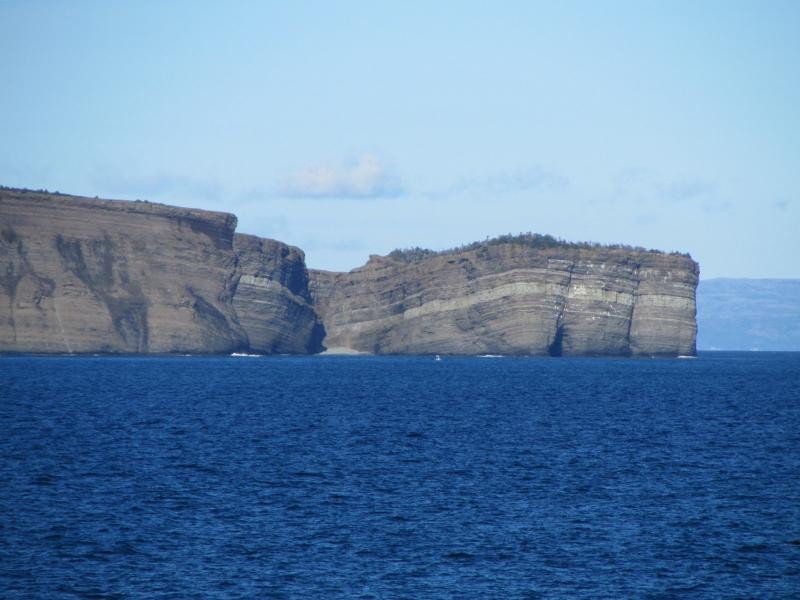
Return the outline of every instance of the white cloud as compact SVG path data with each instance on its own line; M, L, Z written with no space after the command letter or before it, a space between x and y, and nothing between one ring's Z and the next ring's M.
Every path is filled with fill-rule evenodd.
M311 164L289 174L282 187L282 192L289 197L322 198L370 198L393 197L400 195L403 191L399 178L392 172L374 155L363 155L354 161L337 165L325 164Z

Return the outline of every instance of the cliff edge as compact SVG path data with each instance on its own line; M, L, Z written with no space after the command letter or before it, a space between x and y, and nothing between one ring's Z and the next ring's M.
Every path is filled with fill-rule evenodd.
M231 307L234 260L231 247L237 217L232 215L140 202L97 200L72 196L4 189L0 191L0 274L0 350L22 352L112 352L117 353L222 352L245 345L246 337Z
M235 215L140 202L118 201L0 188L0 352L85 353L227 353L237 351L308 354L328 348L376 354L452 354L647 355L670 356L695 354L695 295L699 267L689 256L628 248L566 243L539 235L508 236L439 253L417 249L371 257L366 265L346 273L307 270L302 250L278 241L235 233Z
M234 234L234 250L237 260L238 279L233 298L233 306L241 324L247 333L249 349L255 352L303 354L321 352L324 329L313 307L308 285L309 279L304 253L300 249L277 241L244 234Z
M470 354L611 355L620 356L643 355L674 356L695 354L695 290L700 269L689 256L625 248L559 243L537 248L535 235L515 242L474 245L462 250L409 258L400 253L386 257L372 256L367 264L348 273L311 271L311 288L317 310L326 326L325 346L382 354Z
M50 353L225 353L240 351L309 353L318 350L322 333L315 313L310 305L303 253L276 241L235 235L236 217L231 214L182 208L152 203L93 199L83 197L0 188L0 351Z

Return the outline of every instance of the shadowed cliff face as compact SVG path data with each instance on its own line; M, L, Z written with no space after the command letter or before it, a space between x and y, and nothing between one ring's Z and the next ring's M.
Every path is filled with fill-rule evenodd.
M698 266L689 257L611 248L555 248L537 249L517 244L502 244L410 262L375 256L364 266L348 273L310 271L312 296L328 333L323 343L330 348L347 348L363 352L387 353L605 355L691 355L695 353L695 292L698 276Z
M250 349L255 352L274 353L314 353L322 350L321 341L324 336L324 329L311 303L311 298L308 287L308 276L303 252L297 248L275 241L237 233L234 239L234 247L238 262L239 277L234 296L233 304L240 322L248 336Z
M247 341L231 305L235 259L231 246L236 220L233 215L172 207L141 202L118 202L13 190L0 191L0 350L27 352L221 352L242 347Z

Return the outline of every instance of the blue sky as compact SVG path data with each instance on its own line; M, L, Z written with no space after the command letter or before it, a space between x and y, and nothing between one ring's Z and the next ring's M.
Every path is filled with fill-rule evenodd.
M796 2L441 2L59 2L0 0L0 184L104 197L149 200L237 213L240 231L276 238L303 247L310 267L347 270L396 247L420 246L440 249L499 234L534 231L566 238L688 251L701 263L702 277L800 277L800 3Z

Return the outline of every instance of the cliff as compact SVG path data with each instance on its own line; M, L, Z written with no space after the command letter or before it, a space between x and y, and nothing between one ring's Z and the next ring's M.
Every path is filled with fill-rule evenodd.
M542 235L502 239L445 252L418 251L371 258L367 264L346 274L307 270L302 250L279 242L235 233L235 215L140 202L114 201L0 188L0 352L221 353L244 351L263 353L315 353L327 347L372 353L611 355L690 355L695 353L695 293L699 266L687 256L624 248L562 243Z
M307 305L308 291L303 292L305 270L302 254L282 244L249 237L234 251L235 215L141 202L111 201L2 188L0 192L0 351L25 352L195 353L224 353L239 350L306 352L317 347L320 332L314 328L316 317ZM253 288L268 290L256 303L251 298ZM274 321L265 326L258 321L259 315Z
M687 256L618 248L572 245L538 248L518 243L488 245L411 260L373 256L366 265L347 273L310 271L312 296L326 329L325 346L374 353L609 355L693 355L695 351L695 289L698 279L698 265Z
M303 252L297 248L280 242L237 233L234 237L234 246L238 267L238 281L233 298L233 306L241 324L247 333L250 349L255 352L272 353L314 353L322 350L323 327L313 307L308 287L308 273Z

